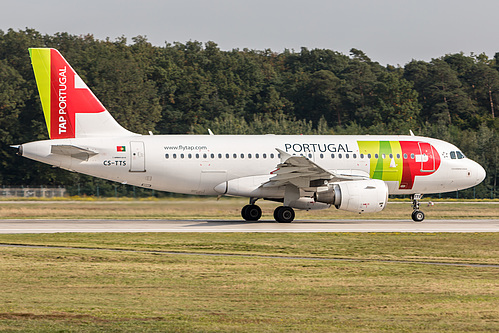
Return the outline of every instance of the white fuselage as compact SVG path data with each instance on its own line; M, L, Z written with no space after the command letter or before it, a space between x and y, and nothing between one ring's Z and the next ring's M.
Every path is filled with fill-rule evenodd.
M81 138L40 141L22 144L22 156L62 168L122 183L169 192L203 195L217 195L226 193L226 187L218 186L243 179L246 185L256 188L269 179L280 162L278 148L292 155L303 155L325 169L340 174L356 175L385 180L390 194L437 193L459 190L473 186L481 182L485 176L485 172L479 164L465 157L457 158L456 154L459 150L453 145L443 141L423 137L407 136L311 136L296 135L290 136L266 135L247 136L237 135L143 135L121 137ZM54 153L53 146L74 146L96 152L81 155ZM263 194L269 197L283 196L277 188L273 193ZM231 195L253 196L246 191L235 192ZM404 146L418 147L415 151L404 152ZM423 151L424 144L431 148L428 154ZM412 169L412 176L406 173L410 165ZM405 185L403 179L409 179L409 185Z

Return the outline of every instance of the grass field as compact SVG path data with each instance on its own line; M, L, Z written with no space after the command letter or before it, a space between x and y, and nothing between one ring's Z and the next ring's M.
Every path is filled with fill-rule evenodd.
M338 332L495 332L499 331L499 233L157 233L58 233L54 234L0 234L0 247L0 332ZM240 208L247 202L239 199L192 199L151 201L82 201L0 202L0 218L135 218L240 219ZM428 218L498 218L497 204L438 203L432 207L423 207ZM383 213L361 215L342 212L335 209L313 212L297 212L297 219L389 218L409 220L411 205L407 202L390 204ZM277 204L259 201L268 219ZM13 243L43 247L14 247Z
M34 202L28 201L6 202L0 202L0 219L15 218L117 218L136 219L149 218L160 219L164 218L173 219L241 219L240 210L248 201L244 199L224 198L218 201L214 198L184 199L178 199L147 201L132 200L128 201L50 201ZM425 213L427 219L457 219L461 218L474 219L482 219L499 218L499 204L486 202L466 203L455 202L451 203L436 202L434 206L428 207L424 202L421 208ZM296 220L323 219L409 219L412 212L412 206L410 202L388 203L387 208L380 213L364 214L350 213L333 208L317 211L304 211L296 210ZM257 202L261 206L263 213L263 219L273 219L273 211L278 204L262 200Z
M70 246L74 248L32 248L0 247L0 332L151 332L290 332L342 332L392 331L397 332L495 332L499 330L499 235L495 233L462 234L334 233L265 234L261 233L214 233L62 234L0 235L0 243ZM296 259L284 259L290 256L355 259L357 261ZM477 263L485 266L453 266L428 264L428 262L461 264ZM165 254L157 251L174 251L192 253L209 253L214 255ZM111 251L107 249L147 250L152 252ZM427 263L396 262L392 260L422 261Z

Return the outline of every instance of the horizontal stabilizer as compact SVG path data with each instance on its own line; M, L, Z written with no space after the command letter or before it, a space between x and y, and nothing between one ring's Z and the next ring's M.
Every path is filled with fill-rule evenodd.
M98 153L89 149L79 147L72 145L52 145L51 148L51 153L54 154L62 155L66 155L79 159L84 160L88 160L89 157L99 154Z

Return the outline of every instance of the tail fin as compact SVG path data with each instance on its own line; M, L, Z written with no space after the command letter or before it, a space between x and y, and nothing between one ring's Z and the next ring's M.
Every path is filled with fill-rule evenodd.
M57 50L46 48L31 48L29 51L41 100L44 114L50 138L54 139L101 136L123 136L136 135L122 127L116 121Z

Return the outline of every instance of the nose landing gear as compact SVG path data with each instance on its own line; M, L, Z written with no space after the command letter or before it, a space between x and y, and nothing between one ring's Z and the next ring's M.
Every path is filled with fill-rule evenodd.
M413 221L417 222L421 222L424 220L425 216L425 214L421 211L419 210L420 206L419 200L420 201L421 200L423 195L421 194L415 194L412 196L413 204L413 210L412 217Z

